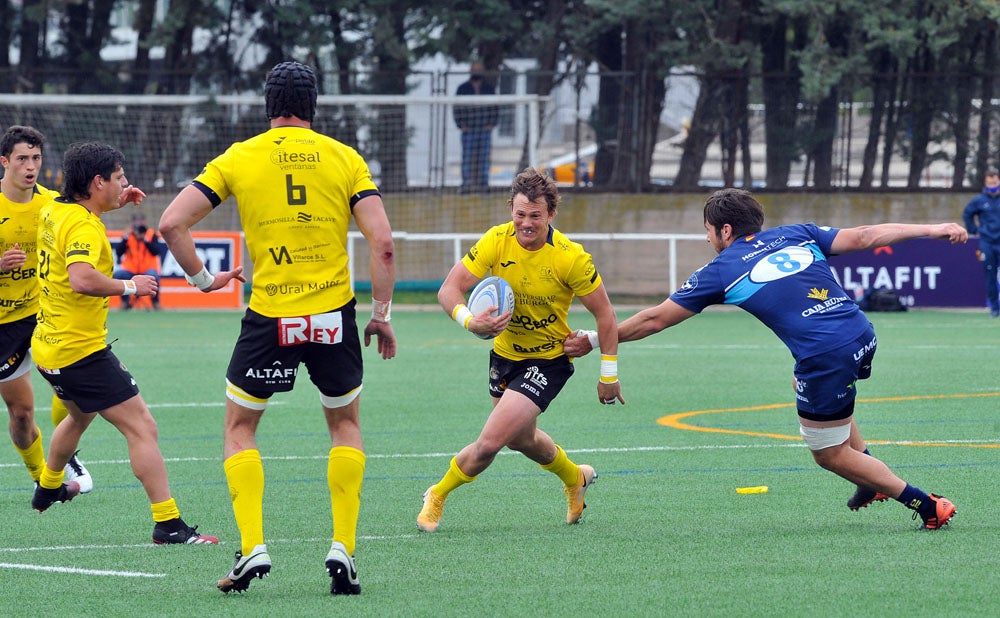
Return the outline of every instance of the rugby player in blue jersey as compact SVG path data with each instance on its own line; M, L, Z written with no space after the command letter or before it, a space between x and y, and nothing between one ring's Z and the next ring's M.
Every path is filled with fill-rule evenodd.
M892 497L920 515L925 529L940 529L957 511L950 500L924 492L896 476L883 462L870 455L853 418L857 380L869 377L877 343L872 324L832 275L826 257L888 245L909 239L928 237L964 244L969 236L959 224L883 224L839 229L807 224L785 225L762 231L764 216L762 207L748 191L729 188L712 193L703 209L707 240L719 255L695 273L663 303L640 312L617 325L619 342L638 340L678 324L714 304L737 305L759 319L783 341L795 358L794 381L801 434L818 465L858 485L847 504L852 511ZM570 336L563 346L567 356L581 356L593 348L585 330Z

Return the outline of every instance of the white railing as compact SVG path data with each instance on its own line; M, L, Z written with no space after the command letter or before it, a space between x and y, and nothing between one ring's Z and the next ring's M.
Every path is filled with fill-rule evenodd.
M664 241L668 249L669 289L676 290L678 286L678 266L677 241L705 241L705 234L647 233L567 233L567 236L575 241ZM397 240L420 242L451 242L452 263L458 262L465 252L462 242L474 242L481 237L483 233L411 233L403 231L393 233L393 238ZM364 240L363 235L355 230L348 233L347 252L353 269L356 240ZM352 271L352 286L355 275Z

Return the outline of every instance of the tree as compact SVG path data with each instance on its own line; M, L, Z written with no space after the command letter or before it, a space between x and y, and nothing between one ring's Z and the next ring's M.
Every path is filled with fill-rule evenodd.
M483 66L488 80L502 93L498 77L502 75L505 61L515 49L518 57L534 57L537 62L529 83L533 94L548 95L559 79L558 67L564 56L561 51L567 39L568 21L578 3L571 0L513 0L509 2L494 0L485 0L478 2L462 2L431 7L428 11L431 27L424 32L415 50L420 57L440 53L460 62L479 61ZM526 135L517 169L527 167L529 147ZM544 103L539 110L543 122L546 117Z
M0 0L0 77L0 88L4 91L8 91L12 89L13 83L10 72L10 49L12 41L14 16L16 15L14 8L9 0Z
M599 145L595 161L594 184L628 190L640 190L649 186L653 154L659 135L659 126L665 92L665 81L673 68L689 58L704 18L703 7L710 1L648 3L641 0L589 0L574 20L573 36L574 48L581 57L595 59L602 73L597 105L592 120Z
M115 92L119 83L112 70L99 54L109 41L110 35L110 16L115 0L86 0L78 2L67 2L60 23L60 37L64 50L59 59L66 72L67 89L71 92Z
M322 92L406 94L413 62L438 54L459 62L481 60L491 75L506 75L508 58L533 57L537 65L526 81L536 94L547 95L564 79L579 79L586 66L601 70L596 104L589 118L597 140L595 184L620 190L648 189L667 77L676 69L700 74L701 87L674 184L687 190L700 186L709 146L720 139L723 183L750 185L750 100L763 101L767 187L787 188L793 163L806 155L805 182L820 190L849 184L845 119L869 119L858 187L886 186L891 166L906 161L908 187L919 187L934 160L951 161L951 186L958 188L997 161L993 100L1000 6L993 0L901 0L891 5L860 0L669 0L469 0L421 5L394 0L239 0L172 0L158 23L155 0L122 0L132 11L138 44L135 58L108 64L100 54L111 41L111 23L119 0L4 1L0 8L0 72L9 69L6 90L185 94L194 91L229 92L259 89L264 73L277 62L296 57L317 67ZM410 145L403 110L385 108L361 121L345 114L317 120L317 127L360 149L379 166L380 182L392 191L407 187L407 173L399 153ZM257 128L259 117L228 124L211 137L223 145ZM844 103L871 103L857 116L843 112ZM11 46L19 51L19 65L10 68ZM153 48L163 49L162 62L150 59ZM524 144L521 164L526 164L529 144Z
M369 86L374 92L385 94L405 94L407 90L406 80L409 75L411 62L406 39L406 20L410 3L400 0L386 0L372 3L372 52L375 66ZM389 190L402 190L407 188L406 151L409 140L404 106L392 106L379 109L376 135L370 155L380 162L381 170L380 186Z
M150 49L152 45L151 35L153 34L156 0L138 0L133 25L136 31L137 41L136 55L130 80L129 89L132 94L144 93L150 77Z
M674 184L678 189L689 190L696 188L701 177L708 147L724 129L731 130L730 123L747 109L735 110L726 102L733 100L746 101L746 74L751 57L751 42L747 36L752 0L719 0L713 5L712 18L706 22L704 33L694 33L704 35L707 45L695 49L695 58L703 68L701 87ZM730 136L728 157L733 160L735 152Z
M44 57L44 43L42 37L42 25L46 17L46 4L41 0L24 0L21 15L21 24L19 36L20 44L20 58L17 82L14 90L20 92L41 92L43 85L38 77L40 66Z
M783 14L775 13L763 19L758 30L761 53L762 90L765 118L765 187L778 189L787 188L789 181L791 165L801 154L797 128L797 108L801 95L801 72L798 66L797 53L806 44L807 20L801 17L791 18Z

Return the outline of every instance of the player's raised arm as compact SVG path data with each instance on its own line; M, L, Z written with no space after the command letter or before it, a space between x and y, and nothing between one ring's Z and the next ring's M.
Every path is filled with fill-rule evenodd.
M931 238L947 240L954 244L967 242L968 234L963 227L955 223L921 224L885 223L884 224L868 225L842 229L838 233L831 245L831 253L840 254L871 249L896 243L915 238Z

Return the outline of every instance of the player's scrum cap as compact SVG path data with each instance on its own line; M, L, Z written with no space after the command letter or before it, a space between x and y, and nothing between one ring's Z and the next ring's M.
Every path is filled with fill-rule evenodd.
M316 107L317 97L317 82L315 73L311 67L294 61L287 61L275 65L268 73L265 85L266 112L269 119L294 116L312 123Z

